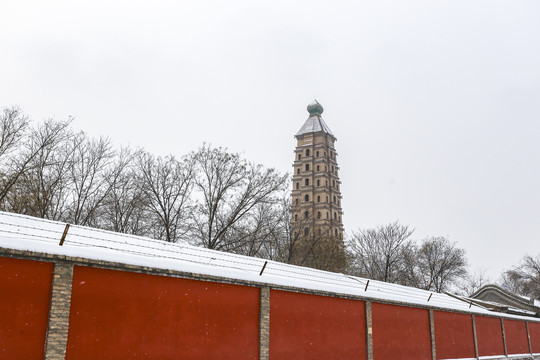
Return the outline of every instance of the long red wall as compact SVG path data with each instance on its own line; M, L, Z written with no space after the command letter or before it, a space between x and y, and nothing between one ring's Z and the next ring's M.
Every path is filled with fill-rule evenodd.
M429 313L427 309L420 309L386 304L372 303L373 339L373 346L374 358L378 360L431 360L431 340L429 322Z
M0 359L23 359L28 360L44 358L44 345L46 336L51 290L52 276L54 264L45 262L0 257Z
M259 324L260 290L256 287L218 283L79 266L74 266L67 352L66 359L81 360L101 358L122 359L259 359ZM367 359L365 301L272 290L270 294L270 359ZM54 263L0 257L0 359L43 359ZM379 360L431 359L431 340L428 310L390 304L372 303L372 329L374 359ZM508 354L528 354L529 350L526 321L517 320L475 315L475 321L479 356L504 356L503 323ZM475 358L472 315L434 310L433 315L437 359ZM528 322L532 353L540 353L540 322Z
M433 311L436 345L436 351L437 359L445 359L472 358L476 357L474 345L474 337L472 319L472 315L454 313L439 311Z
M362 301L343 299L329 297L272 290L270 294L270 360L305 359L366 359L365 305Z
M259 289L254 287L232 285L86 267L76 266L74 270L70 324L66 359L80 360L109 358L117 359L258 359L259 355Z
M502 331L501 319L497 318L481 316L475 316L476 327L479 356L484 356L505 355Z
M505 319L504 324L506 339L507 348L508 354L522 354L529 353L528 339L527 334L526 323L523 321L513 320L509 320Z

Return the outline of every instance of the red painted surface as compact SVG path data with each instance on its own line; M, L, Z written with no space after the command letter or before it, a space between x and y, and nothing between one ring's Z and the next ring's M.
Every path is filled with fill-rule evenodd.
M534 322L529 322L529 332L531 340L532 352L535 353L540 353L540 323Z
M501 319L481 316L475 316L475 318L479 356L505 355L501 323Z
M298 360L305 359L366 359L365 308L365 303L361 301L335 298L330 297L271 290L270 297L270 359L274 360L281 359L287 360L292 359Z
M384 304L374 303L372 305L374 358L378 360L408 360L412 359L419 360L431 360L431 346L429 320L429 315L428 310Z
M437 359L445 359L472 358L476 357L474 345L474 335L471 315L452 313L440 311L434 311L434 319L436 346L436 351Z
M50 301L53 269L54 265L50 263L1 257L0 259L0 359L43 359Z
M529 353L528 339L527 336L526 323L523 321L513 320L509 320L505 319L504 322L505 331L508 354L522 354Z
M79 360L94 359L258 359L259 288L216 283L77 266L74 271L70 324L66 359Z

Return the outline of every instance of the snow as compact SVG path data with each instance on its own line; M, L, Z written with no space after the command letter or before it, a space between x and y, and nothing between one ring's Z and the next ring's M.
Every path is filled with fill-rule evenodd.
M399 285L370 280L366 291L368 279L296 266L263 259L216 251L184 244L169 243L148 238L106 231L74 225L70 226L63 246L58 245L67 224L22 215L0 212L0 254L3 248L105 261L212 276L236 280L257 282L262 285L312 290L342 295L358 296L374 300L394 301L412 305L417 305L464 311L479 314L495 314L489 310L447 295ZM525 319L525 317L505 314L509 317ZM267 260L267 264L262 275L259 274Z
M320 116L315 115L311 115L306 121L297 133L296 136L298 136L303 134L312 133L316 132L323 131L333 136L334 136L328 126Z

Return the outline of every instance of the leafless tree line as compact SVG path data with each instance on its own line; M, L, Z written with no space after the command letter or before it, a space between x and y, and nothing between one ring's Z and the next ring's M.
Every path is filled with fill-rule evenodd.
M0 111L0 210L159 239L170 242L187 242L194 245L326 270L346 272L375 279L437 291L464 289L463 293L470 293L488 281L482 273L467 273L467 263L464 251L444 237L433 237L419 241L412 240L413 230L407 226L395 223L354 232L341 244L324 235L303 236L303 229L310 226L310 221L291 223L290 184L286 175L245 160L240 155L206 145L182 157L153 155L141 149L118 148L106 137L94 138L71 128L72 118L62 121L50 119L35 125L18 107L7 107ZM524 295L540 296L540 258L526 257L522 264L504 274L504 286Z
M457 248L456 244L443 237L430 237L419 242L412 239L413 229L395 222L375 228L354 232L349 240L349 272L372 279L415 287L440 292L452 290L460 281L464 281L467 275L467 263L464 249Z
M522 258L519 264L515 266L511 269L504 272L501 277L500 284L503 287L511 291L521 295L540 300L540 254L535 256L527 255Z

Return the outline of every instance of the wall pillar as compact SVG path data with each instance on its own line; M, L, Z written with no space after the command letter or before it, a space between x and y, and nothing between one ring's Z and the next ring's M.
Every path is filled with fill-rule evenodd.
M260 360L269 360L270 330L270 287L261 287L260 290L260 311L259 334L259 338Z
M373 360L373 331L372 327L373 323L372 322L372 308L370 300L365 302L366 320L366 345L367 359L369 360Z
M45 360L64 360L66 353L69 324L69 318L71 297L73 270L73 265L66 263L55 263L54 267L51 296L48 325L45 349Z
M529 348L529 353L532 354L532 347L530 334L529 329L529 322L527 321L525 322L526 324L527 335Z
M475 320L475 316L476 315L472 314L472 319L473 335L475 352L475 356L478 360L479 357L479 354L477 338L476 324Z
M429 312L430 332L431 346L432 360L436 360L437 359L436 354L436 347L435 330L434 317L433 310L430 309Z
M501 324L502 332L503 342L505 354L505 356L508 356L507 345L506 341L506 337L504 323L504 319L501 318Z

